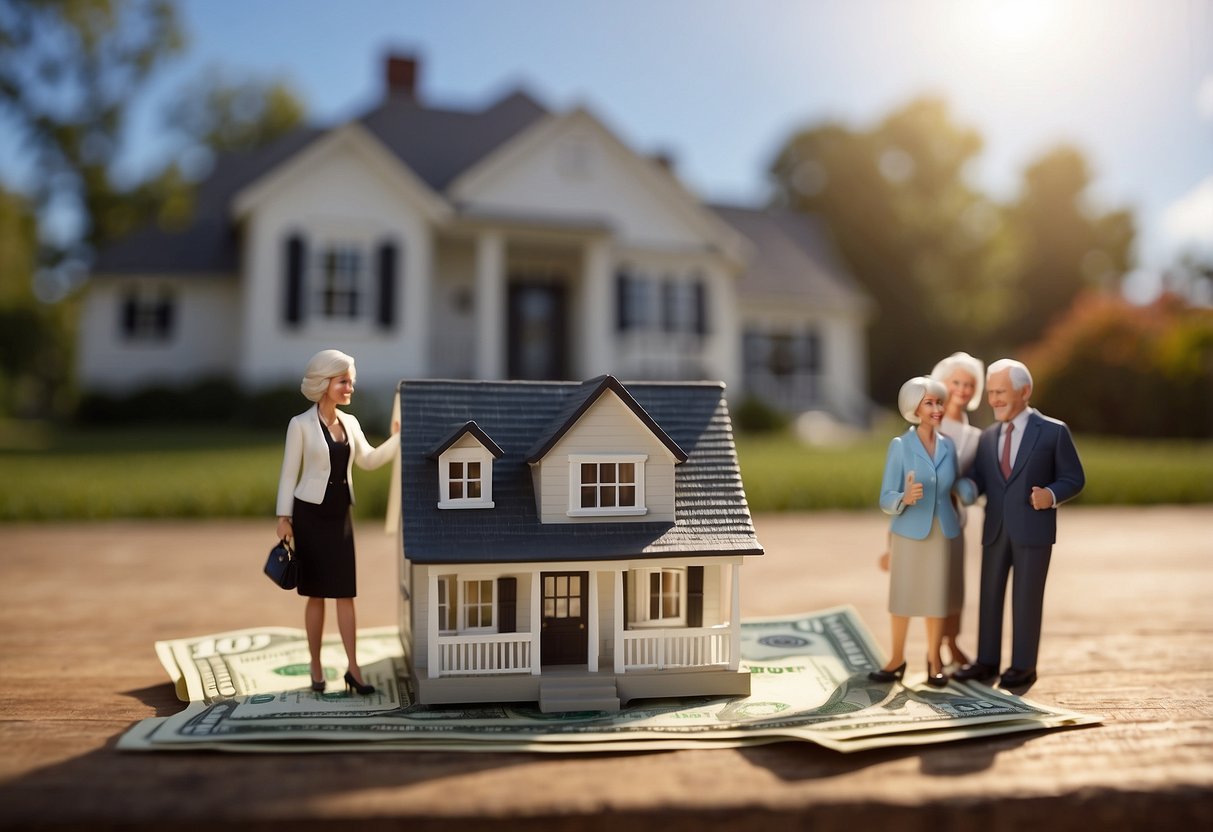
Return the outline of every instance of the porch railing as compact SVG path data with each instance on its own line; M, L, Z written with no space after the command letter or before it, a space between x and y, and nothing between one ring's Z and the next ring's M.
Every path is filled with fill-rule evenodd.
M728 666L731 662L731 628L721 627L686 629L650 629L628 630L623 633L624 671L683 667L701 667Z
M438 643L439 675L482 675L512 673L530 673L533 668L532 634L528 633L498 634L459 636L439 636Z

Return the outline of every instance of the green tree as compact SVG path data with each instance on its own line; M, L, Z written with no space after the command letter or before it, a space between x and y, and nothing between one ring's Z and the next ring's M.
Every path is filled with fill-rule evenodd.
M1005 320L1000 339L1011 348L1037 341L1052 322L1063 316L1083 289L1117 290L1130 265L1130 251L1135 232L1131 214L1123 210L1099 214L1087 207L1085 195L1092 178L1087 162L1077 149L1062 145L1042 155L1025 169L1021 194L1008 212L1014 235L1021 241L1021 256L1015 293L1009 298L1011 314Z
M1011 283L1016 252L1007 242L1002 208L966 183L965 168L980 153L982 142L976 131L955 123L942 100L924 97L895 112L870 130L856 130L833 123L798 132L788 141L771 167L777 202L824 217L843 256L862 285L875 297L877 309L870 336L870 374L873 396L879 401L890 402L904 379L928 371L938 359L960 348L982 353L980 335L1002 321L1000 299Z

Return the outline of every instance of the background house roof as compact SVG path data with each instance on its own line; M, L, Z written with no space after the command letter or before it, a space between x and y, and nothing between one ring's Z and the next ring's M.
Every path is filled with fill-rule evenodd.
M675 468L675 522L539 523L531 472L525 455L572 401L586 398L586 385L599 385L601 378L589 382L463 381L409 380L401 383L401 465L404 550L417 563L498 563L577 560L614 560L648 556L762 554L744 494L723 387L720 383L625 382L633 398L689 457ZM500 445L505 454L493 464L493 509L439 510L437 462L426 457L453 424L473 420Z
M753 251L739 284L740 297L761 297L775 300L808 301L830 308L845 308L869 302L865 291L856 283L839 257L828 230L822 220L789 210L773 208L759 210L734 206L712 205L712 209L728 223L753 243Z

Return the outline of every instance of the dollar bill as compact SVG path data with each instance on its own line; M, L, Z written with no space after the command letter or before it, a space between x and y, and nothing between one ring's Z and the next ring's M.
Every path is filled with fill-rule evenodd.
M144 750L174 747L295 750L334 750L346 743L386 751L394 747L493 750L551 750L576 751L729 746L794 739L813 742L843 751L921 742L940 742L988 734L1090 723L1098 718L1048 708L984 686L953 683L943 690L926 687L911 677L904 686L872 683L866 673L883 663L879 649L853 607L842 607L803 615L745 621L742 625L742 669L751 674L751 696L736 698L694 698L641 702L612 715L599 712L546 714L527 703L457 707L417 705L408 694L406 660L394 628L360 631L358 649L364 675L378 690L373 697L348 697L338 691L316 695L310 691L306 639L301 631L267 628L159 643L156 650L168 669L170 656L176 667L175 685L192 701L181 714L134 727L119 747ZM345 658L335 639L321 653L327 672Z

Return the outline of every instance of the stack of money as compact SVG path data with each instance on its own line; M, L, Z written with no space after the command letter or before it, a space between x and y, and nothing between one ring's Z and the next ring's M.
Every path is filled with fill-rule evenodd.
M943 742L997 734L1096 723L1101 718L1043 706L986 686L952 681L945 689L927 687L924 678L907 677L903 685L870 682L867 673L883 664L879 649L853 607L843 607L800 615L742 622L742 669L753 675L750 697L644 700L615 713L591 712L546 714L524 703L460 706L423 706L410 698L407 661L395 628L364 629L358 633L358 658L365 680L377 688L371 696L346 695L339 680L346 661L338 639L327 640L320 655L331 687L327 693L311 692L307 640L303 630L267 627L158 642L155 649L187 708L175 716L146 719L129 730L118 743L121 750L216 750L257 751L418 750L580 752L732 747L792 740L812 742L841 752Z

